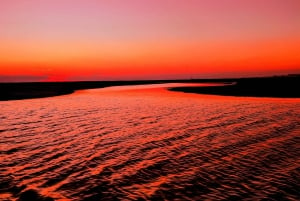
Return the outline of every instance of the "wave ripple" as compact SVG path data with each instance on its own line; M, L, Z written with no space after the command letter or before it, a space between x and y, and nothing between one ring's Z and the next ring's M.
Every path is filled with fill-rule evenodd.
M62 201L73 200L77 201L100 200L267 200L300 200L300 99L291 100L258 98L233 98L171 92L159 87L113 87L105 89L87 90L66 96L29 100L0 102L1 111L0 116L0 200L27 200Z

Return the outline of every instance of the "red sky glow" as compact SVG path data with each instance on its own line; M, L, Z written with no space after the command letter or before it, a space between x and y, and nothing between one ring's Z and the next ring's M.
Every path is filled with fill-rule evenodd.
M63 81L88 80L164 79L190 78L263 76L277 74L300 73L300 0L294 0L178 0L69 0L0 0L0 81Z

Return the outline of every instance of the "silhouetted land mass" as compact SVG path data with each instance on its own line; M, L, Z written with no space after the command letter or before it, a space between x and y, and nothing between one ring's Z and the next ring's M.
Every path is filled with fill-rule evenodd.
M300 98L300 92L299 88L300 84L300 75L291 75L287 76L281 76L258 78L245 78L226 80L225 81L234 83L230 85L220 86L198 87L178 87L169 89L173 91L178 91L192 93L207 94L229 96L257 97L268 97L291 98Z
M39 98L56 96L70 94L74 92L75 90L86 89L100 88L112 86L133 85L143 84L162 83L159 81L83 81L81 82L35 82L29 83L31 82L21 83L0 83L0 100L17 100L24 99Z
M75 90L86 89L100 88L112 86L134 85L147 84L157 84L173 82L191 83L207 83L211 82L216 83L236 83L232 85L207 87L176 87L169 90L176 91L206 94L233 96L242 96L265 97L300 97L300 91L297 86L300 86L300 75L290 75L288 76L282 76L259 78L220 79L201 79L179 80L161 80L139 81L95 81L73 82L43 82L21 83L0 83L0 100L13 100L48 97L69 94L73 93Z

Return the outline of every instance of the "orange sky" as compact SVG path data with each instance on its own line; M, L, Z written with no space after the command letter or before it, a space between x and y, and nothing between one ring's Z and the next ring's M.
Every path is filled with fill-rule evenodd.
M162 79L189 78L255 76L292 73L300 73L300 4L299 0L281 0L251 1L225 0L221 2L216 0L206 1L197 0L186 1L130 0L125 2L120 0L105 1L61 0L44 1L30 0L25 2L20 0L2 0L0 4L0 81L43 81L94 80Z

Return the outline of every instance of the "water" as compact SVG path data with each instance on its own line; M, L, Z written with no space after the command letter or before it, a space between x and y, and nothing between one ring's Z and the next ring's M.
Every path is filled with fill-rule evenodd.
M300 99L241 98L191 94L169 91L165 88L182 84L166 84L156 85L117 87L79 91L70 95L39 99L0 102L0 200L24 200L31 193L41 200L96 200L258 200L265 198L269 200L300 200Z

